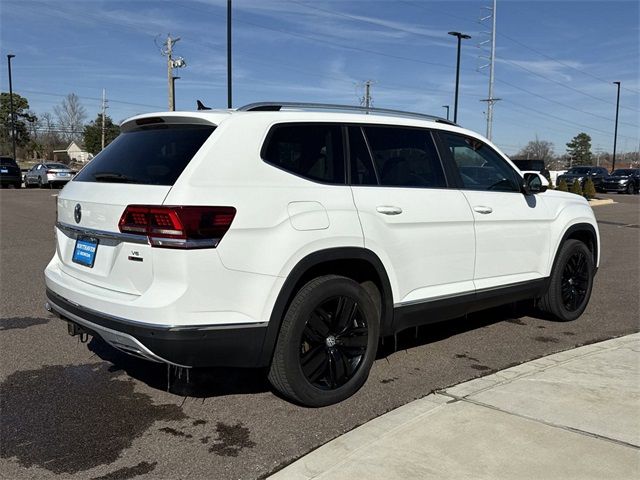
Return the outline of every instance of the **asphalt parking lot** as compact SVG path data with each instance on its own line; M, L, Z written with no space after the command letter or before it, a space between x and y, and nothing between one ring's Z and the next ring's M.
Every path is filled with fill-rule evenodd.
M124 356L95 338L85 345L67 335L64 323L46 313L42 270L54 252L55 190L0 190L0 396L0 475L5 478L46 478L50 477L111 479L132 477L247 479L263 477L331 439L383 413L436 390L542 356L640 330L640 195L601 195L620 203L594 207L600 226L602 249L601 263L589 308L577 322L557 323L526 315L527 308L500 308L442 324L405 332L399 336L397 351L393 351L393 342L386 342L363 389L344 403L320 409L307 409L293 405L273 394L262 371L215 369L193 371L188 382L162 366Z

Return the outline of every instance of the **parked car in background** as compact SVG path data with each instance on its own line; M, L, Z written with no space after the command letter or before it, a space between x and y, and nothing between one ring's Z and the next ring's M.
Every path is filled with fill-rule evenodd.
M5 188L3 187L11 185L17 188L21 188L22 178L20 168L12 157L2 156L0 159L0 187Z
M605 192L615 191L619 193L636 194L640 193L640 169L636 168L627 168L625 169L617 169L604 179L600 189Z
M512 159L513 163L517 166L520 171L535 171L540 173L546 177L549 182L551 182L551 178L549 170L545 166L544 160L536 159Z
M570 188L577 179L579 181L582 188L584 188L586 180L590 177L596 189L597 190L601 189L601 185L606 177L608 176L608 172L606 168L593 166L576 166L578 167L573 167L563 174L557 177L557 181L558 185L563 179Z
M41 163L33 166L25 175L25 188L31 188L35 186L42 187L47 186L50 188L54 186L61 186L65 184L73 178L76 172L72 170L67 166L61 163Z

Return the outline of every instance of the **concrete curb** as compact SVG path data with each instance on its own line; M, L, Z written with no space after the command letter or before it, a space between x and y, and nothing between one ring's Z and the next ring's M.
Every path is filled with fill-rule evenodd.
M616 202L612 199L591 199L593 200L589 200L589 205L593 207L598 206L614 204L619 203L617 202Z
M275 480L296 480L357 478L380 479L401 476L407 479L439 478L602 478L610 474L615 478L631 478L640 472L640 437L634 425L640 421L627 418L634 408L640 409L637 355L640 351L640 332L630 335L557 353L492 374L450 387L410 403L377 418L331 441L268 478ZM627 396L620 405L609 406L610 397L598 398L598 392L622 384ZM611 383L607 368L621 368L617 356L623 355L631 367ZM593 406L603 414L583 422L581 413ZM629 426L626 431L620 431L619 424L610 426L609 418L621 417Z

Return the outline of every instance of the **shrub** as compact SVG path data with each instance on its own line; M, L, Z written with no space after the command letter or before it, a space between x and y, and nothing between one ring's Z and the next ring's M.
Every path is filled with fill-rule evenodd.
M596 195L596 191L595 186L591 178L590 179L589 177L585 183L584 190L583 194L588 200L594 198Z
M580 182L576 179L573 184L571 188L571 193L573 193L582 196L583 194L582 188Z
M557 185L556 189L560 191L567 192L568 192L568 186L565 180L563 179L561 179L559 183Z

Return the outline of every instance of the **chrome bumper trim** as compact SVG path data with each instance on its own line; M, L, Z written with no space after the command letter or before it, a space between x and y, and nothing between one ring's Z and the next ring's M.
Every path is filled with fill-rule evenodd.
M98 334L103 340L112 346L128 354L136 355L155 362L168 364L184 368L191 368L190 366L177 364L167 360L155 354L135 338L133 336L101 326L86 320L74 314L55 304L53 301L49 300L48 304L51 312L75 322Z
M117 243L125 242L130 243L145 244L149 244L149 238L145 235L130 234L117 232L112 232L75 226L58 221L55 226L69 238L75 239L79 236L91 236L102 240L115 241Z

